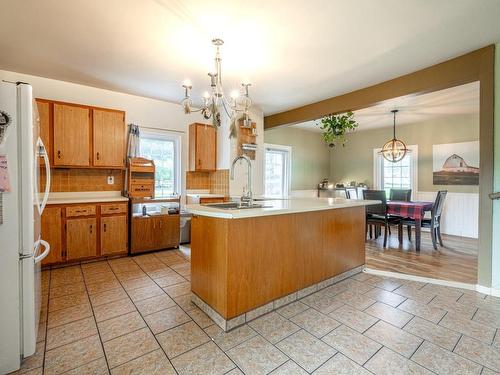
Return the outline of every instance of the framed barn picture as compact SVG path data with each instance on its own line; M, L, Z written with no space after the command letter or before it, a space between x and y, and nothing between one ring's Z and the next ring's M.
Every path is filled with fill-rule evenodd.
M433 145L433 185L479 185L479 141Z

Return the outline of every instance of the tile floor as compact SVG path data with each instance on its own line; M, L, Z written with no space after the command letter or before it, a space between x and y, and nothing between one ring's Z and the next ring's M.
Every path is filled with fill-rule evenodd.
M224 333L200 310L190 302L190 282L189 249L174 250L44 271L43 280L45 293L37 353L24 362L20 373L31 374L267 374L487 374L500 373L500 299L469 291L377 276L361 273L272 312L228 333Z

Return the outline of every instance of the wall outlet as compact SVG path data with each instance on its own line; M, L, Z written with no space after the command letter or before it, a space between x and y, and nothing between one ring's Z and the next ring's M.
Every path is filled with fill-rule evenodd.
M113 185L114 183L114 176L109 176L108 175L107 180L108 185Z

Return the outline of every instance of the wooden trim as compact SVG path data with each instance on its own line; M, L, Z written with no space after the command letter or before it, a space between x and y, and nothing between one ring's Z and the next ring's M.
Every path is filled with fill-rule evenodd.
M495 45L490 45L466 54L415 72L375 85L287 111L264 117L264 128L269 129L279 126L288 125L318 119L327 114L338 113L370 107L385 100L407 95L414 95L436 91L476 81L480 82L480 142L479 229L478 274L478 284L490 286L492 278L492 246L493 204L488 195L493 189L493 173L494 143L493 139L494 123L494 71Z
M83 108L92 109L96 109L106 111L123 113L125 117L126 112L122 110L107 108L95 106L69 102L59 101L50 99L40 98L36 98L37 101L53 103L63 105L69 105L78 107Z

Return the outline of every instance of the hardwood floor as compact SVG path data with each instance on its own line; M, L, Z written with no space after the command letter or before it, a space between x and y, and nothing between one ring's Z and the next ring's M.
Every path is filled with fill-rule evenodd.
M439 246L437 251L433 249L429 233L423 231L422 236L421 250L418 254L414 249L414 243L408 241L405 229L403 244L400 248L397 237L397 228L392 228L392 234L388 240L388 245L386 249L383 248L383 235L376 239L366 239L366 266L370 268L413 275L467 283L476 284L477 280L477 258L478 240L474 239L447 235L443 235L444 248Z

